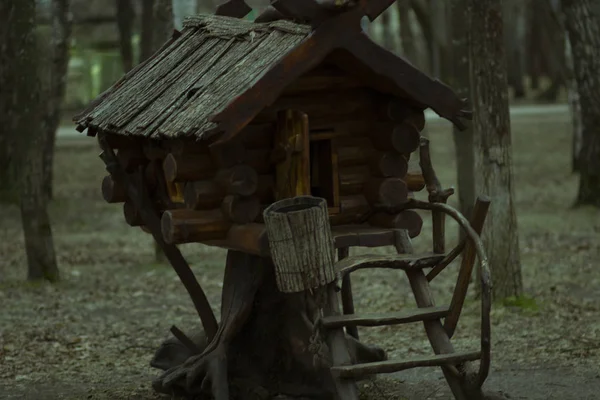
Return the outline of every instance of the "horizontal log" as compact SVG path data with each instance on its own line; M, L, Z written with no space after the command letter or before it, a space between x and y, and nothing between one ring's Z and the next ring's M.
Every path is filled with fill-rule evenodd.
M375 148L382 151L394 150L399 153L406 154L410 154L419 148L420 140L420 134L413 124L405 123L401 123L392 127L388 124L374 124L371 139Z
M155 140L148 140L142 145L144 157L151 161L162 160L166 157L169 152L166 149L162 148L161 143Z
M161 219L161 227L164 240L168 243L175 244L198 242L217 239L222 239L226 237L228 231L231 226L231 222L227 221L219 209L202 211L183 209L165 211Z
M369 166L372 175L378 177L404 177L408 170L408 161L405 155L391 151L385 152L376 152L371 155L369 159Z
M152 161L147 164L144 171L145 180L147 185L148 190L152 192L156 191L159 181L163 179L164 174L163 174L160 161L156 160L157 161Z
M338 156L338 167L344 167L360 165L364 165L368 164L371 156L374 150L371 145L370 141L361 145L351 146L337 147L336 149Z
M401 178L373 178L365 184L364 191L364 195L371 205L382 207L396 207L405 203L408 199L408 189L406 184Z
M366 165L359 166L339 168L340 194L344 196L345 195L362 194L365 184L371 177L370 168Z
M357 194L359 195L341 196L340 199L340 209L339 213L330 215L330 225L336 225L355 224L364 222L365 216L371 211L371 207L363 194Z
M219 170L216 175L215 180L224 190L227 194L245 196L250 196L257 192L258 186L258 174L254 169L247 165L240 164L228 169Z
M410 172L410 170L404 178L405 181L409 190L413 192L416 192L421 190L425 187L425 183L423 175L419 172Z
M194 139L176 139L168 141L168 146L170 153L180 156L187 155L210 154L210 149L207 142L203 141L199 142Z
M420 110L407 105L405 102L395 99L391 99L381 108L384 112L386 119L397 122L406 122L412 124L419 132L423 130L425 125L425 119L423 110Z
M125 201L123 205L123 212L124 218L127 224L134 227L138 226L142 226L144 224L141 215L135 206L131 201Z
M253 223L241 225L233 225L229 230L224 239L216 240L209 240L204 242L205 244L242 252L266 257L270 256L268 236L264 224Z
M223 200L221 206L221 210L226 219L237 224L245 224L256 220L261 210L260 201L257 196L240 196L228 195Z
M121 135L109 134L105 134L105 136L108 146L114 149L134 148L140 146L142 142L138 137L125 136Z
M336 68L332 67L328 67L326 68L319 68L309 72L299 78L285 89L284 95L312 92L322 90L336 90L361 87L365 85L360 80L348 75Z
M421 231L423 223L423 218L415 211L409 209L397 214L388 214L383 212L379 212L371 216L368 221L370 225L377 227L396 229L403 229L407 230L410 237L413 238L418 236Z
M223 188L215 182L210 180L203 181L187 182L184 188L184 201L187 208L195 210L212 209L219 207L225 196L225 192Z
M140 145L135 147L128 147L120 148L117 153L117 158L124 169L128 172L134 172L139 167L147 164L148 160L145 156Z
M259 175L257 189L255 194L259 199L262 204L269 204L275 201L275 185L274 176L271 174L267 174L265 175Z
M166 179L170 182L177 182L194 181L206 179L213 177L215 174L216 170L210 156L201 154L185 154L177 155L170 152L164 160L162 165Z
M272 149L276 130L276 123L272 122L268 123L256 124L249 124L242 130L239 136L247 149Z
M126 191L125 188L115 182L112 178L112 176L108 175L103 178L102 185L102 194L105 201L109 203L118 203L125 202L127 199Z

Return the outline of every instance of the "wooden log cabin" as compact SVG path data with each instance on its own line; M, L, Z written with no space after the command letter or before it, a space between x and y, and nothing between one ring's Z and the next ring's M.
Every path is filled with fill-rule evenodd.
M425 75L407 61L378 46L348 21L351 11L323 22L318 28L264 14L253 21L222 15L189 16L181 32L177 32L155 55L122 78L74 119L80 131L104 137L126 172L143 176L143 185L160 220L164 241L173 244L197 242L260 255L268 255L268 243L262 218L263 209L276 200L306 194L326 198L337 246L367 244L369 233L399 228L408 230L413 238L421 232L422 218L412 210L397 211L415 192L425 188L421 172L409 169L409 161L419 146L420 134L425 124L424 111L427 107L461 127L461 118L468 117L464 103L446 85ZM102 183L102 194L108 203L122 203L126 223L147 230L138 210L123 188L108 175Z

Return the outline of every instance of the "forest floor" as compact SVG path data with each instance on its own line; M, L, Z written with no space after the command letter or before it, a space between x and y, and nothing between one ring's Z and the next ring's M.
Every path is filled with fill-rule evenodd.
M25 283L26 265L18 208L0 208L0 399L160 399L150 388L150 379L158 373L149 367L149 360L173 323L184 330L197 327L195 312L175 273L167 266L155 264L152 241L148 235L125 224L120 206L103 203L99 187L105 172L94 139L68 137L59 140L56 156L55 197L51 210L55 244L63 280L58 285ZM569 119L565 112L540 115L521 115L513 118L514 169L523 279L529 301L493 305L493 370L484 388L518 399L545 399L577 400L600 399L600 211L587 208L571 209L577 189L577 177L571 173ZM353 282L358 311L384 312L414 306L406 278L399 271L375 271L356 274ZM419 369L383 377L363 383L365 399L397 399L418 400L451 398L440 373L433 369ZM421 324L394 327L361 329L361 340L383 346L392 358L432 354ZM218 314L225 251L198 245L183 245L183 250ZM432 142L433 160L444 186L456 184L452 136L447 123L432 120L427 131ZM463 313L454 342L458 350L479 349L479 303L471 296ZM456 264L434 280L434 294L439 305L448 301L456 278ZM426 218L423 234L413 242L418 249L426 250L430 243L430 218ZM455 243L457 228L450 224L446 235Z

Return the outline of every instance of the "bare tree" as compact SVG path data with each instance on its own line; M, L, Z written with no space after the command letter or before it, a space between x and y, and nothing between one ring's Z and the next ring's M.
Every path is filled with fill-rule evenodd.
M579 155L578 163L580 179L579 191L577 201L577 205L594 205L600 208L600 17L599 12L600 6L589 0L561 0L573 58L574 73L577 84L581 109L582 135L582 149Z
M516 98L521 98L525 96L525 83L524 79L525 67L525 62L526 24L527 18L528 0L503 0L503 14L507 27L504 31L506 48L508 76L509 85L513 87Z
M412 63L416 65L417 63L417 50L415 40L415 36L411 24L410 15L411 9L409 0L398 0L397 3L400 33L401 45L404 57L408 59Z
M142 0L141 30L140 49L140 62L142 62L152 55L154 42L153 43L154 17L154 0Z
M173 5L172 0L155 0L154 5L153 19L154 23L153 36L153 51L155 51L161 47L173 34L174 28Z
M28 279L56 281L59 277L47 207L49 199L44 183L45 175L44 165L47 140L47 115L44 101L42 90L42 78L39 60L39 54L35 28L35 0L6 0L1 3L0 18L5 19L0 26L11 28L2 31L2 79L3 89L1 93L2 117L6 119L2 136L9 142L14 156L10 159L12 176L18 176L21 180L18 191L13 189L20 201L22 220L28 264ZM53 26L59 18L56 14L62 10L60 1L53 2ZM6 81L6 77L11 77L14 81ZM53 63L52 70L57 65Z
M471 99L470 85L468 36L469 32L468 19L469 15L467 10L468 0L453 0L450 4L451 17L452 61L451 66L452 86L460 97ZM453 135L455 146L455 152L457 164L457 177L459 204L460 210L465 216L470 216L476 198L475 181L475 170L473 130L470 122L468 128L461 132L454 126ZM463 237L465 232L460 228L460 233Z
M498 299L522 295L522 281L516 217L514 203L514 187L512 169L512 153L507 78L502 15L502 0L469 0L470 19L469 48L471 90L474 104L474 119L473 123L475 146L475 160L478 190L489 195L492 201L483 236L488 253L494 279L493 296Z
M52 31L49 49L50 57L48 66L42 69L43 77L42 82L44 89L43 97L45 114L43 118L44 126L42 131L44 144L43 162L44 178L43 176L44 191L50 200L53 195L53 170L54 152L57 130L60 124L61 108L66 90L68 66L70 57L70 44L72 29L72 16L70 12L70 0L51 0L51 13Z
M131 0L116 0L117 20L117 25L119 32L119 44L124 71L127 72L133 68L133 49L132 45L133 25L135 14Z

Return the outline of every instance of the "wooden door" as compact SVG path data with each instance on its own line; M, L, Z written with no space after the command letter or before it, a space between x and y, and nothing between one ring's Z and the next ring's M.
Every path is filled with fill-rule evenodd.
M276 140L275 144L277 151L282 154L281 160L276 166L276 200L303 195L310 195L310 161L309 126L307 114L296 110L285 110L278 113L278 122Z

